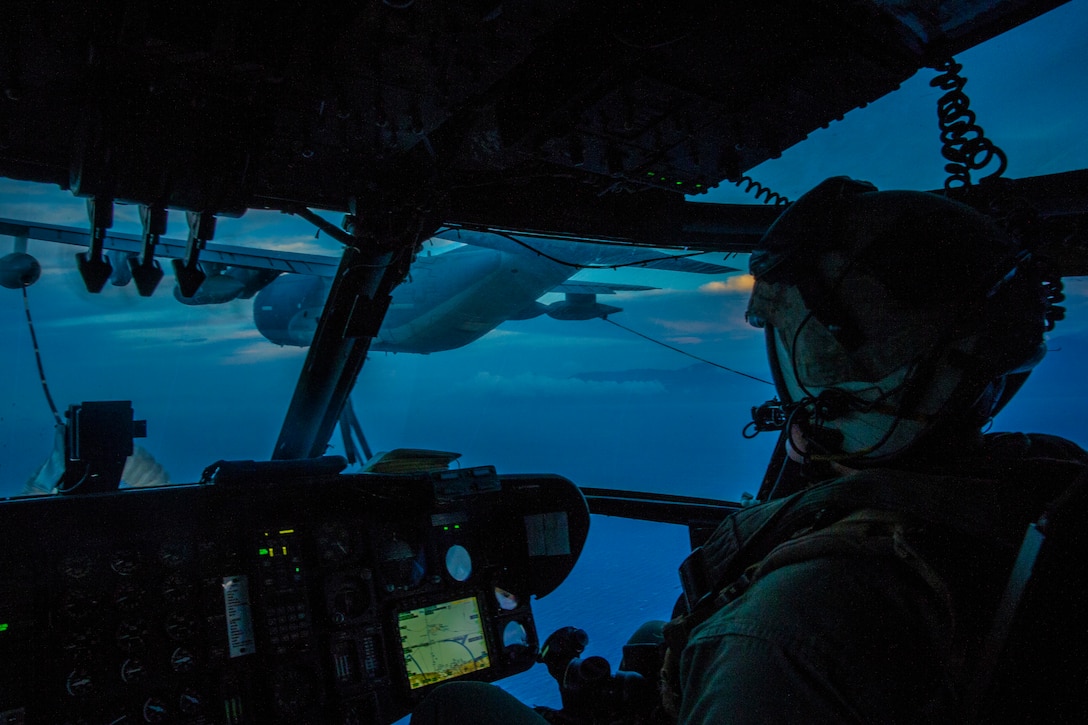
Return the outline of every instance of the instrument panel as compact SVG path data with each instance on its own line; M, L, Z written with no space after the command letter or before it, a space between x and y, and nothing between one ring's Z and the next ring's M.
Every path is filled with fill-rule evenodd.
M175 486L79 496L8 499L0 507L0 724L170 723L241 725L247 723L385 723L401 718L435 684L452 679L496 680L528 669L535 661L539 642L529 601L554 589L571 570L585 542L589 519L584 497L570 481L557 476L500 476L488 467L417 475L240 475L208 485Z

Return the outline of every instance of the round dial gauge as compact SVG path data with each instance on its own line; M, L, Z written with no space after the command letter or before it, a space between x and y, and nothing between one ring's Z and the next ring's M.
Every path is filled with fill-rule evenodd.
M173 640L177 642L182 642L192 637L196 631L197 623L192 617L182 613L173 613L167 619L165 625L165 629L168 636Z
M321 557L324 562L330 564L338 563L347 559L352 555L353 551L350 532L345 524L337 522L323 524L317 532L316 543Z
M162 593L165 600L168 604L175 605L180 605L186 602L193 593L195 587L191 582L177 574L173 574L165 579L162 586Z
M127 684L137 684L146 680L148 672L142 661L137 658L125 659L121 666L121 679Z
M150 697L144 703L142 709L143 720L148 723L153 723L166 722L169 716L169 713L166 704L161 699L154 697Z
M94 684L88 672L83 669L76 669L69 673L66 682L66 689L69 695L76 697L82 697L90 694L94 689Z
M116 641L119 648L123 651L129 653L135 653L143 650L146 642L147 630L142 620L124 620L118 626L116 633Z
M472 572L472 557L466 548L458 543L449 547L445 556L445 563L448 574L456 581L463 582L467 580Z
M193 553L193 546L189 541L181 540L174 540L163 543L159 551L159 559L162 564L170 568L177 568L187 563L192 559Z
M171 654L170 661L171 668L178 673L191 672L196 666L196 659L192 652L184 647L179 647Z
M143 593L136 583L130 580L123 580L117 587L114 593L114 603L118 610L125 612L131 612L138 609L143 600Z
M91 558L79 554L66 557L61 564L62 573L68 578L74 580L80 580L86 577L91 572L92 566Z
M203 708L203 698L198 692L192 689L186 689L180 694L178 704L179 709L183 714L190 715L196 715L200 713Z
M110 560L110 567L113 571L122 576L128 576L134 574L139 567L138 555L134 551L128 550L121 550L114 553Z

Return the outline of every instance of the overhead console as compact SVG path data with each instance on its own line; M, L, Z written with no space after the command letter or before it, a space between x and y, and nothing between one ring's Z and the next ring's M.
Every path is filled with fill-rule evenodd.
M539 648L529 598L549 593L568 575L582 549L590 522L585 500L575 485L559 476L499 476L489 467L416 475L334 475L254 473L222 477L217 483L77 496L0 500L0 723L279 723L306 724L391 722L405 715L433 684L459 678L493 681L530 668Z

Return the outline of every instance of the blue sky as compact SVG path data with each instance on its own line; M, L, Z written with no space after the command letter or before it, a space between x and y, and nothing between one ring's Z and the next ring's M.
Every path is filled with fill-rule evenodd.
M429 356L373 354L354 393L357 412L374 448L421 447L462 452L465 465L494 464L503 472L558 472L583 485L660 490L732 499L757 488L773 440L744 441L740 435L750 408L772 396L771 387L703 365L599 321L565 322L542 318L506 324L467 348ZM204 466L220 458L265 458L270 454L305 351L272 346L254 331L249 301L198 309L175 303L167 280L153 299L140 299L132 288L110 288L95 297L84 292L73 264L74 249L30 243L46 270L41 281L29 290L46 371L58 406L98 399L130 399L151 433L144 444L179 481L194 480ZM1088 84L1084 74L1088 11L1079 0L960 56L978 123L1008 153L1010 178L1088 168ZM940 92L927 86L932 72L922 71L898 92L853 113L749 174L793 199L827 176L844 174L872 181L882 188L939 189L945 177L937 138L935 104ZM571 608L588 599L618 604L589 619L594 653L617 658L619 643L642 619L665 616L676 591L674 571L684 546L683 531L603 519L595 523L589 551L570 582L537 608L542 630L569 623ZM736 369L767 377L760 333L743 324L747 287L742 277L699 277L642 271L585 273L585 278L655 285L660 291L617 295L618 322ZM19 293L0 288L0 496L15 494L50 450L53 423L38 382ZM1051 355L994 427L1054 432L1086 443L1082 413L1088 392L1082 371L1088 348L1088 283L1067 279L1069 317L1050 338ZM322 253L336 250L304 223L273 212L221 220L216 241ZM83 201L49 187L0 180L0 216L85 226ZM638 555L663 585L652 590L632 585L625 563L616 558L615 541L647 541L657 556ZM751 198L725 185L698 200L749 203ZM120 207L116 229L137 232L135 209ZM182 215L174 213L169 235L184 238ZM542 687L537 680L521 687L537 696ZM0 254L11 250L7 238L0 240Z

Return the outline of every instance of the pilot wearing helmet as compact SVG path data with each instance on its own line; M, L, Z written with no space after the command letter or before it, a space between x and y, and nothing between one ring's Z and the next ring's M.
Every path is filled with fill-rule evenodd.
M1044 334L1062 313L1033 258L991 219L966 206L926 192L879 191L870 184L838 176L822 183L794 203L768 231L749 262L755 282L747 313L749 323L765 329L769 360L783 410L790 458L770 499L731 515L679 568L685 594L662 634L661 706L655 713L632 713L627 722L736 723L894 723L965 722L977 714L979 673L988 666L990 634L1025 528L1088 469L1088 452L1056 436L981 433L1045 355ZM488 686L455 684L436 690L417 712L415 722L434 722L471 711L476 722L543 722L542 717Z

